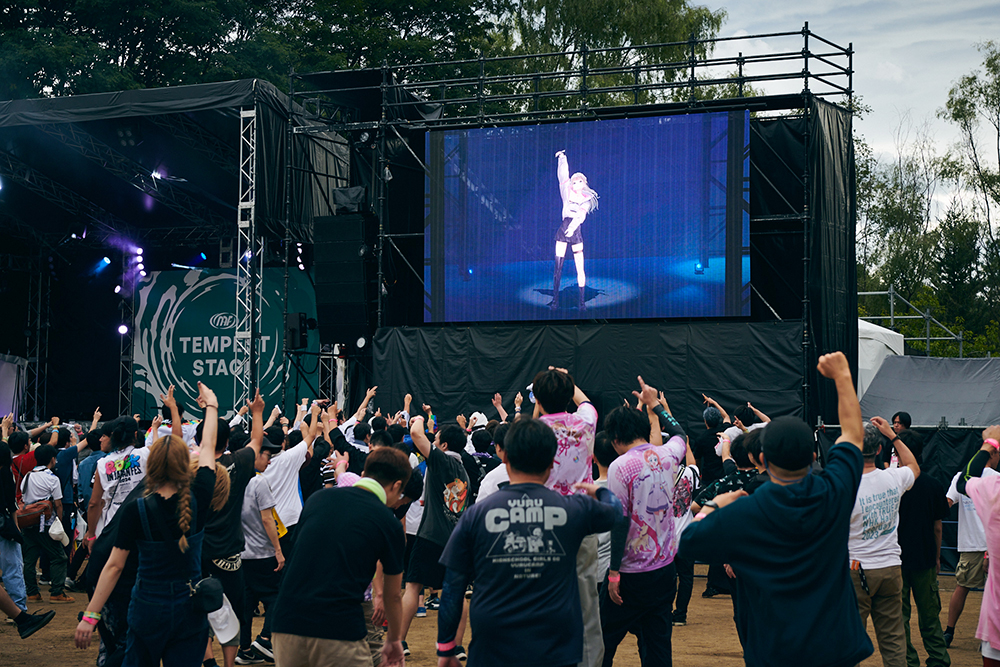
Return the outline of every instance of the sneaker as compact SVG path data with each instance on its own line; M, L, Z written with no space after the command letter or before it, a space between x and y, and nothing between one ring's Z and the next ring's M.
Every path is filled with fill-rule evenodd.
M458 660L463 661L467 660L467 653L462 645L456 645L456 652L454 655Z
M426 600L426 609L435 611L439 610L440 602L438 596L428 596Z
M273 662L274 656L271 640L270 639L266 639L258 635L252 644L252 648L257 650L257 652L261 654L270 661Z
M949 632L946 630L942 633L945 641L946 647L950 647L954 639L954 632Z
M235 663L240 665L255 664L259 664L265 662L263 657L252 645L251 648L244 650L243 649L239 650L235 659Z
M71 603L75 602L75 599L63 593L61 595L55 596L50 595L49 602L54 604L65 603Z
M427 612L426 607L422 606L418 606L415 616L415 617L419 617L422 618L427 616Z
M66 576L64 584L64 588L72 592L75 592L79 590L77 586L76 581L71 578L67 577Z
M409 656L411 655L411 651L408 647L406 640L402 641L403 651L403 655L405 656Z
M49 611L44 613L38 613L30 615L27 621L18 625L18 631L21 638L26 639L50 622L55 615L55 611Z
M39 578L38 583L41 585L47 585L45 586L51 585L51 581L47 579L43 579Z
M40 593L38 594L25 596L27 601L40 602L42 601L42 597Z
M720 589L710 586L709 585L702 594L702 598L711 598L718 595L729 595L729 593Z
M679 613L675 610L672 614L672 626L686 626L686 613Z

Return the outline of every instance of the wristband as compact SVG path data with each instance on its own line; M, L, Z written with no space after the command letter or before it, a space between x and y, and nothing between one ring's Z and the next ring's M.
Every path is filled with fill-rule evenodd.
M522 410L522 408L520 407L515 407L515 412L521 412Z
M97 620L91 617L84 616L81 620L81 621L89 624L93 626L96 626L98 622Z
M1000 449L1000 441L999 443L997 439L990 438L986 438L983 442L992 446L995 448Z
M86 541L91 542L95 540L96 540L96 536L94 536L92 537L86 538Z
M621 577L620 572L619 574L613 575L608 574L608 581L611 582L620 582Z
M697 520L701 520L707 517L708 515L709 514L702 511L695 515L695 519Z
M706 507L711 508L714 510L718 510L720 508L714 500L709 500L703 503L702 504L702 508Z
M451 640L453 641L445 643L437 642L437 654L442 657L450 657L456 653L457 644L455 640Z

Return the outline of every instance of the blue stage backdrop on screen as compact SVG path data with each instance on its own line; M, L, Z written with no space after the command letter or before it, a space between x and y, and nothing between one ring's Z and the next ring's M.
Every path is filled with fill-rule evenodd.
M494 128L427 132L426 141L425 322L537 321L574 319L729 317L749 316L749 113L744 111Z

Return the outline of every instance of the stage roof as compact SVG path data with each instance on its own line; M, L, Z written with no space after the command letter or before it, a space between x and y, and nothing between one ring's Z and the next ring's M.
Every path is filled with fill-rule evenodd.
M0 102L0 227L4 235L54 246L86 228L88 239L103 243L119 237L150 247L188 241L205 241L235 234L240 170L240 110L257 110L257 219L264 231L280 237L284 211L284 166L288 97L265 80L248 80L54 98ZM333 133L297 136L296 152L309 159L308 169L348 184L347 144ZM309 179L301 179L292 225L324 213L322 199L328 196L330 183L322 182L323 196L311 197Z

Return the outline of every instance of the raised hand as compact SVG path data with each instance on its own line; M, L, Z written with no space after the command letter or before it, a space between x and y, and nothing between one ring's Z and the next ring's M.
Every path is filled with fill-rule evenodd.
M640 391L633 391L632 393L639 401L639 402L648 406L655 406L658 402L658 391L653 387L646 384L641 376L637 376L640 387Z
M95 410L93 417L93 421L100 421L102 414L99 407L98 406Z
M253 412L263 414L265 403L260 394L259 387L255 392L254 397L252 401L248 400L247 403L247 407ZM278 409L276 405L275 407L276 411Z
M495 394L491 402L494 407L499 410L502 405L502 399L500 393L495 393Z
M162 400L163 405L169 409L176 407L176 401L174 398L174 385L170 385L166 395L160 394L161 402Z
M213 408L217 410L219 406L218 400L214 391L199 381L198 384L199 392L198 401L198 405L204 409Z
M842 352L838 351L828 354L822 355L818 361L817 368L822 375L830 379L836 379L844 377L850 378L850 369L848 361L845 355Z

